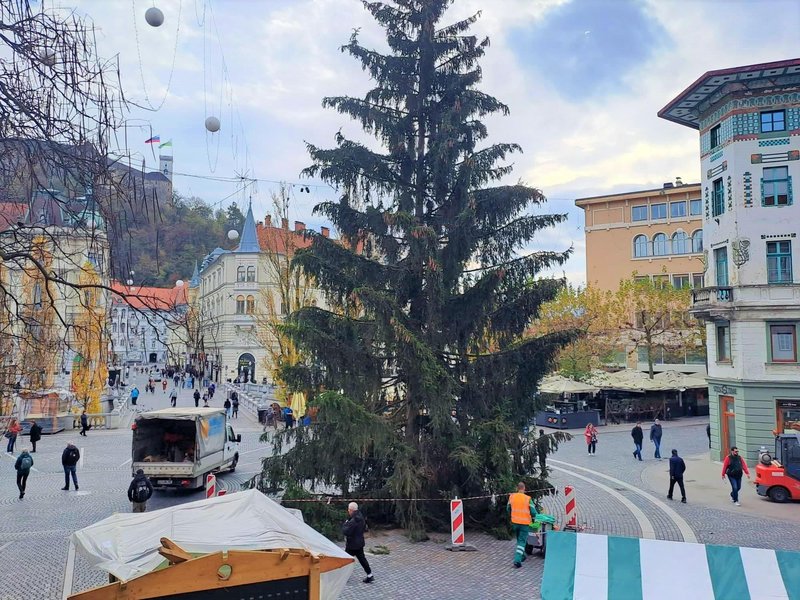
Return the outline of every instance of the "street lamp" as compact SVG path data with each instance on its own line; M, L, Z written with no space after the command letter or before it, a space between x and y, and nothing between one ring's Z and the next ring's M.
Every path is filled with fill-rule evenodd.
M129 277L126 282L129 287L133 285L134 281L133 278L135 274L134 270L130 270L129 273Z

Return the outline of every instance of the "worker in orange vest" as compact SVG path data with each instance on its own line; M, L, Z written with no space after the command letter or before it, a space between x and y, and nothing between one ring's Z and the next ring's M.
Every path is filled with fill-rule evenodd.
M530 526L536 514L536 510L532 498L525 493L526 488L524 482L517 483L517 492L510 494L507 509L511 517L512 529L516 539L516 546L513 564L515 568L520 568L522 563L525 559L525 548L530 530Z

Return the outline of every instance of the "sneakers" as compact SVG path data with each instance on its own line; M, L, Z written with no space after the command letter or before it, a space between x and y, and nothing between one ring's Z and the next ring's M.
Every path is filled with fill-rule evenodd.
M60 488L65 491L68 491L69 489L69 487L67 486Z
M23 492L21 492L19 496L19 498L20 500L24 498L25 493Z
M669 495L668 494L667 499L672 500L673 500L673 497Z
M737 501L733 503L736 505L737 506L741 506L740 502Z
M515 568L521 568L522 565L521 562L516 562L516 560L513 564Z
M365 583L370 583L374 582L374 576L371 574L370 574L362 580L364 584Z
M681 500L681 504L682 503L686 504L687 502L686 498L682 498Z

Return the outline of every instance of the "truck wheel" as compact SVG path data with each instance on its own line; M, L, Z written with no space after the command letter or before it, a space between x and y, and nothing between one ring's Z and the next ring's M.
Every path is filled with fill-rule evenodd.
M789 491L785 488L780 486L775 486L770 488L768 494L770 498L773 502L780 503L784 503L788 501L790 497Z
M230 468L230 472L234 472L237 466L239 458L239 454L236 454L231 464Z

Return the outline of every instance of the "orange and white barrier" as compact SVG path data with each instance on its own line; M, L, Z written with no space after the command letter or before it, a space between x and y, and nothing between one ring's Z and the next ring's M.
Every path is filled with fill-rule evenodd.
M460 499L454 499L450 501L451 523L451 542L453 546L459 546L464 545L465 541L464 530L464 524L463 501Z
M566 506L565 504L566 522L565 529L577 530L577 506L574 487L570 486L565 486L565 490Z
M207 499L215 497L217 494L216 476L212 473L208 473L206 477L206 497Z

